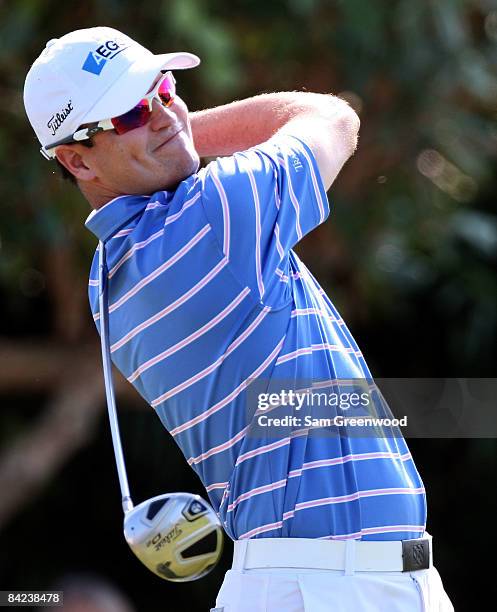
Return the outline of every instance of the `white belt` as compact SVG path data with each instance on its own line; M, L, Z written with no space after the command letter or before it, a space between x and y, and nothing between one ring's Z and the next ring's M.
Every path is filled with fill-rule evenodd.
M299 538L266 538L239 540L234 542L233 569L242 570L272 568L343 570L347 574L357 571L394 572L413 571L432 567L432 538L426 531L423 537L415 540L395 541L324 540Z

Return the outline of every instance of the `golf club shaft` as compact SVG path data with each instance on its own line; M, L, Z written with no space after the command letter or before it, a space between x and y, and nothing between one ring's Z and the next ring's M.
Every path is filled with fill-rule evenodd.
M122 498L122 505L124 513L128 512L133 508L133 504L130 493L123 452L119 429L112 373L112 367L110 351L109 330L108 291L108 283L104 241L99 241L99 297L100 329L102 357L106 396L110 426L117 470Z

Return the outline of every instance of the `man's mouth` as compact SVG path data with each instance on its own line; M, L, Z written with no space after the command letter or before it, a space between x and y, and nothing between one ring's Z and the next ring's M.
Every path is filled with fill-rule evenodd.
M158 150L167 144L174 138L182 131L182 127L175 129L176 130L172 133L164 140L154 149L154 152Z

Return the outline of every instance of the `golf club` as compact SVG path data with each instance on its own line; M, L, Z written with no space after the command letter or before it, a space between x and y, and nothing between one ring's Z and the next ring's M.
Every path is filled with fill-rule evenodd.
M108 283L104 241L99 241L99 299L101 347L106 397L114 452L121 493L124 516L124 536L132 551L147 568L162 578L176 582L183 582L195 580L207 574L216 564L221 556L223 541L222 529L219 519L210 505L199 496L188 493L174 493L160 495L145 501L134 507L130 493L119 429L112 373L109 336Z

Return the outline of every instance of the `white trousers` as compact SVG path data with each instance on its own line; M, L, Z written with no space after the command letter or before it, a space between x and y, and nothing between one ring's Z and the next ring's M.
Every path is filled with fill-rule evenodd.
M439 574L433 566L428 569L409 572L393 571L355 571L349 567L345 570L297 569L276 567L248 569L239 567L228 571L216 600L214 612L453 612L454 608L444 590ZM291 559L292 551L290 545L288 554Z

